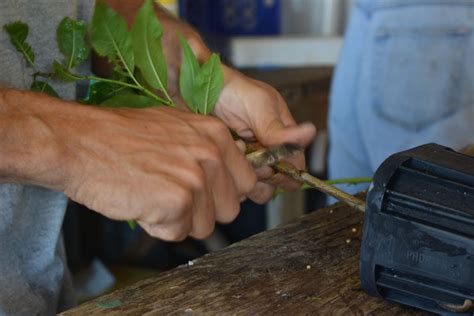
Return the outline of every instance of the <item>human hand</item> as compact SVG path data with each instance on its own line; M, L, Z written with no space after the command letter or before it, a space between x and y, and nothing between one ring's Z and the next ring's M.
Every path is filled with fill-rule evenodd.
M64 192L73 199L111 218L122 220L136 219L141 226L151 235L166 240L180 240L189 235L198 238L207 237L213 230L215 221L226 223L232 221L238 214L240 200L254 187L256 179L251 167L234 143L226 126L217 119L165 108L142 110L103 110L99 116L104 116L93 129L89 124L82 129L71 131L75 135L80 135L78 149L75 153L76 160Z
M244 139L257 141L268 148L285 142L298 144L303 148L309 144L315 135L315 127L310 123L297 126L285 102L279 93L272 87L262 82L247 77L228 67L224 66L225 85L213 114L223 120L227 126ZM272 196L276 186L282 187L286 190L297 190L301 185L289 177L279 174L275 175L271 167L264 167L256 170L258 178L263 181L258 182L255 189L248 196L256 202L263 203L269 200ZM165 54L175 61L170 63L170 78L176 79L171 81L169 87L175 101L184 108L183 102L177 93L176 85L177 64L176 58L180 58L181 54L177 52L180 46L176 42L176 37L165 32ZM198 34L188 33L188 40L193 50L200 60L206 59L210 55L210 51L206 48ZM305 168L304 154L300 154L287 160L301 170Z
M256 140L268 148L286 142L297 144L304 148L311 142L315 134L315 128L312 124L308 123L297 126L285 102L279 93L267 84L247 77L228 67L224 66L225 85L213 114L223 120L226 125L246 140ZM177 104L184 108L183 101L178 94L177 81L181 56L180 45L176 34L177 30L186 38L199 61L205 60L211 55L211 51L207 48L199 35L185 23L170 17L163 11L158 10L157 14L165 28L163 40L165 54L168 62L169 78L169 90ZM276 185L288 190L294 190L300 187L300 184L286 176L279 174L275 175L271 167L263 167L256 171L258 177L261 181L257 183L255 190L249 194L250 198L259 203L264 203L272 197ZM305 168L304 154L291 157L288 161L300 169Z
M224 70L226 83L214 112L222 121L244 139L256 140L266 147L270 147L285 143L294 143L304 148L313 140L316 131L314 125L310 123L296 124L284 100L276 90L264 83L247 77L225 66ZM294 190L300 187L299 183L281 174L274 174L271 168L264 167L257 170L257 175L260 180L248 197L259 203L267 202L272 196L276 185L288 190ZM301 171L305 168L304 154L300 154L287 160Z
M242 75L236 71L224 66L225 85L217 105L213 114L222 119L228 127L232 129L245 139L255 139L265 146L273 146L286 142L295 143L305 148L315 135L315 127L311 124L305 124L297 126L281 96L270 86ZM211 54L198 33L185 23L173 17L160 7L156 6L156 13L165 30L162 41L168 67L168 91L178 106L185 109L184 103L178 92L178 81L179 67L182 55L177 33L182 34L188 42L200 62L207 60ZM298 188L300 184L280 174L274 176L271 168L265 167L256 171L260 180L265 180L266 184L260 181L249 197L257 202L263 203L271 198L275 185L280 186L287 190L292 190ZM303 169L305 165L303 154L288 160L293 164L298 168ZM116 9L127 17L127 12L133 12L133 9L118 10L128 2L107 0L118 3ZM128 1L133 5L133 1Z
M166 240L180 240L189 235L198 238L204 238L212 232L215 221L230 222L237 216L241 199L253 189L256 179L254 171L234 142L226 126L218 119L164 107L144 109L110 109L82 106L48 97L42 94L13 92L8 94L7 100L8 108L0 117L2 124L2 149L9 163L0 162L0 180L38 185L65 192L68 197L110 218L120 220L136 220L150 235Z

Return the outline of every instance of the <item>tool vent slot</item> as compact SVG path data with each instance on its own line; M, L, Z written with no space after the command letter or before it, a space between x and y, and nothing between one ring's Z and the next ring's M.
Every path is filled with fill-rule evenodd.
M474 188L467 182L459 175L447 177L448 172L444 169L439 175L435 173L441 168L430 167L426 162L423 166L415 161L406 166L400 167L387 186L382 208L382 212L401 218L472 238L474 238L474 232L472 228L474 224Z
M429 278L379 266L376 266L376 284L381 294L389 300L391 295L396 295L397 292L415 296L437 302L462 305L465 299L474 300L474 293L473 293L466 289L453 284L449 284L442 281Z
M413 158L404 163L404 167L410 169L415 170L421 173L434 176L441 179L450 180L451 182L461 184L473 188L474 186L474 158L470 157L466 160L466 156L453 152L452 155L460 156L459 158L465 158L462 160L453 161L451 158L450 163L452 164L451 168L438 164L424 160L420 160ZM453 168L455 167L461 167L462 171Z

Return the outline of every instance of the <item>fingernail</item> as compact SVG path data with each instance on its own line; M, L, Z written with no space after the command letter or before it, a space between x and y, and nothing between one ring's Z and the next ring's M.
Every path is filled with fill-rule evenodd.
M245 153L246 147L245 142L241 140L236 140L235 143L239 149L242 153Z
M300 128L311 129L309 128L313 129L316 129L315 125L311 122L307 121L308 122L304 122L298 125Z
M249 140L254 138L254 135L252 131L250 130L246 130L238 132L238 135L242 138L246 140Z
M258 179L267 179L271 177L274 173L272 168L268 166L264 166L254 170L256 174Z

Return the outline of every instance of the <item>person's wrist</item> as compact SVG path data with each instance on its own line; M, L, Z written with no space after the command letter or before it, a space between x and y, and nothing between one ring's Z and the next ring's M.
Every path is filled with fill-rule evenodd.
M196 56L196 57L200 63L204 62L212 55L212 51L207 47L204 41L200 35L194 30L190 27L182 35L186 40Z
M5 89L0 91L0 138L0 182L7 183L17 183L37 185L58 190L62 190L66 176L68 151L58 136L57 122L61 121L59 117L53 117L55 113L61 116L64 110L60 104L55 105L51 103L65 103L58 100L36 93Z

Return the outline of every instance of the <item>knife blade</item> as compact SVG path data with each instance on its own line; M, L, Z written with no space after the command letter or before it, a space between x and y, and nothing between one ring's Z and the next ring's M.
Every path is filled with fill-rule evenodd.
M278 162L282 161L292 156L299 154L303 154L303 150L300 146L293 144L289 143L285 143L274 147L258 149L246 155L247 158L254 168L259 168L265 166L271 166Z

